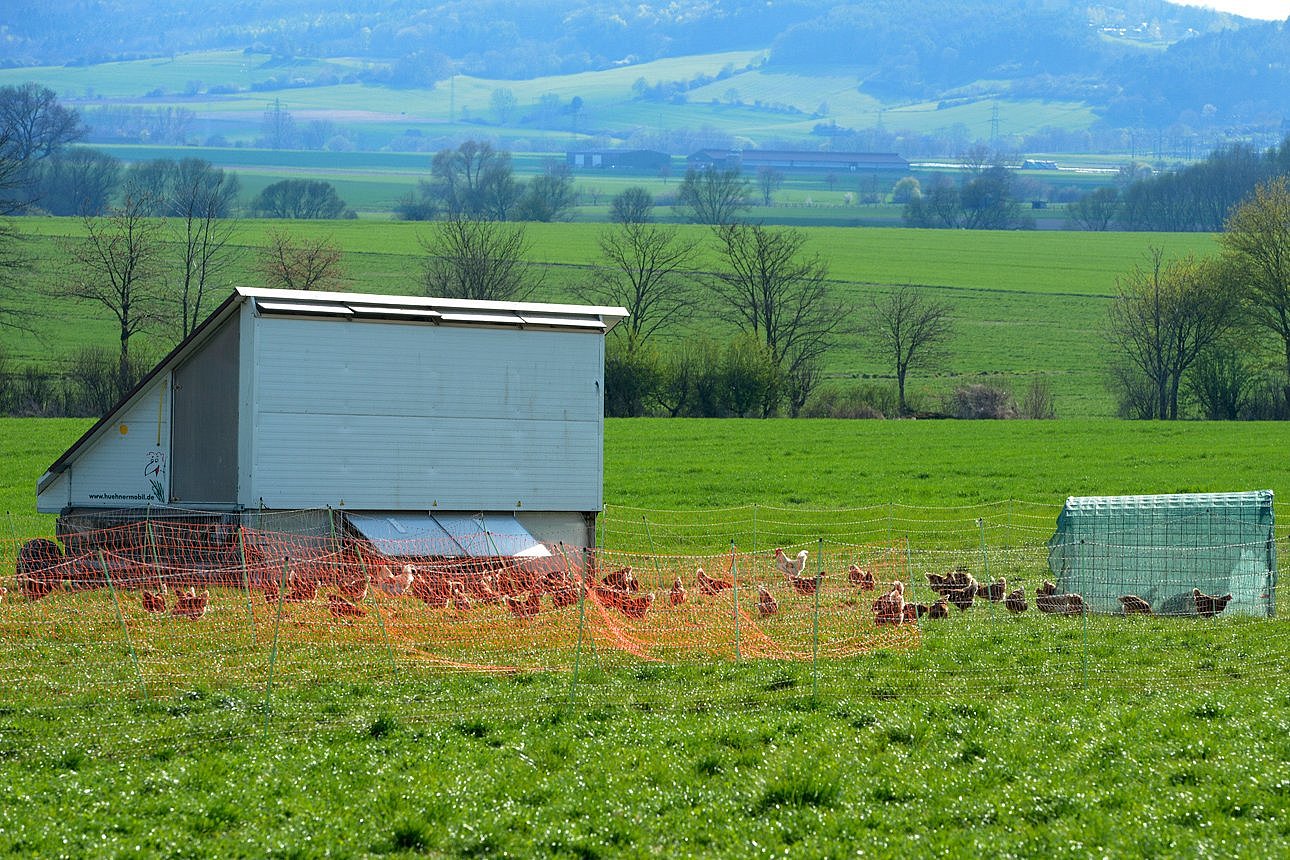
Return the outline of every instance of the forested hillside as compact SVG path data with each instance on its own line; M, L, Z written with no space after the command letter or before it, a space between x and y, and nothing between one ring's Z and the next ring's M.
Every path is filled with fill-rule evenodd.
M773 75L847 82L828 99L832 105L863 99L885 108L932 103L938 110L983 102L1061 102L1095 112L1108 128L1152 129L1235 137L1254 129L1277 131L1290 110L1290 31L1285 22L1258 22L1160 0L1084 3L1072 0L875 0L869 2L714 0L672 3L619 0L458 0L429 4L407 0L231 0L9 0L0 30L0 66L84 66L129 59L167 60L198 51L246 52L265 76L251 82L195 72L187 86L172 90L188 97L346 84L429 90L455 74L490 81L517 81L635 67L648 62L736 51L758 51L755 67ZM686 82L645 79L643 70L637 100L663 102L688 99ZM708 100L775 108L792 98L759 96L731 86L703 95ZM153 86L130 96L156 98L171 90Z

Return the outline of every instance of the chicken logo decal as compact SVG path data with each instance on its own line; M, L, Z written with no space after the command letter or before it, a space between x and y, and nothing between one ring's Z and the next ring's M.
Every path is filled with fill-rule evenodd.
M166 502L163 484L161 479L165 468L165 453L160 451L153 451L148 454L144 472L145 477L149 478L153 494L159 502Z

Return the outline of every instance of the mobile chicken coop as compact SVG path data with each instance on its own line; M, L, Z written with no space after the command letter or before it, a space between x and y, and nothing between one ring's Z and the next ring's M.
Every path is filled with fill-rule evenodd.
M594 546L595 519L602 506L604 345L606 333L628 315L623 308L239 288L117 405L53 463L38 482L38 511L59 514L58 533L68 555L93 551L97 536L134 523L132 546L143 547L141 525L147 523L148 554L158 555L156 530L175 523L203 529L205 546L184 549L192 564L216 563L246 527L326 541L343 541L371 555L429 557L550 556L549 545Z
M1079 593L1091 612L1121 613L1121 596L1132 595L1148 603L1154 615L1209 615L1202 602L1206 595L1221 599L1221 612L1269 617L1274 614L1277 571L1272 490L1245 492L1068 498L1049 544L1049 566L1060 592Z

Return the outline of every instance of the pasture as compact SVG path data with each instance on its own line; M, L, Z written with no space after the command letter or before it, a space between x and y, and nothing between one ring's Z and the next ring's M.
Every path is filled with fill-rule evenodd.
M1285 764L1290 758L1290 696L1276 684L1286 648L1283 619L1163 619L1011 617L982 606L922 626L920 645L811 663L729 658L658 664L616 657L605 647L586 657L571 706L569 669L502 674L417 670L403 657L392 677L379 641L355 641L294 609L270 710L264 711L263 645L242 650L191 627L181 656L160 633L137 641L145 668L180 655L178 670L145 701L136 691L129 656L105 614L106 644L95 645L86 619L68 626L60 643L9 643L1 675L12 691L0 713L0 752L6 763L0 851L41 856L208 854L275 856L353 855L554 856L988 855L1153 856L1172 853L1270 857L1290 838ZM1271 488L1284 496L1288 484L1276 425L1141 424L1107 421L1008 422L610 421L606 425L606 496L622 526L643 509L688 509L761 503L763 520L820 521L823 509L896 501L938 512L939 528L971 526L983 503L1016 498L1034 504L1033 527L1012 545L1042 541L1065 494ZM48 519L30 518L34 480L89 422L0 419L1 500L24 535L48 530ZM713 544L748 538L715 521L707 530ZM785 620L810 618L803 605L782 596ZM1028 553L1015 574L1031 584L1040 569ZM51 698L33 678L52 678L61 691ZM3 605L7 624L18 611L12 588Z
M832 384L849 384L856 379L888 379L889 372L859 328L871 300L890 285L915 284L955 307L958 330L947 361L926 374L910 377L914 400L935 409L941 393L959 382L982 380L1012 385L1020 391L1037 375L1050 381L1059 417L1107 416L1115 410L1105 386L1108 354L1099 331L1118 276L1144 260L1147 248L1158 245L1172 255L1213 253L1217 243L1209 234L1169 234L934 231L895 229L811 228L807 247L827 259L835 290L851 314L850 324L826 359L826 375ZM116 339L111 323L93 306L49 297L64 274L65 244L83 234L76 219L27 218L17 224L32 239L26 244L35 262L32 290L18 302L35 333L0 331L0 347L13 365L36 360L58 368L75 348L95 344L112 348ZM295 223L245 219L235 242L240 255L228 277L230 283L256 284L255 255L271 229L325 236L342 249L347 290L418 294L421 269L419 241L429 225L398 222L351 221ZM597 243L604 224L528 224L531 257L546 273L535 299L575 301L599 255ZM733 332L710 302L690 323L666 334L664 345L698 333L724 339ZM154 331L139 344L159 356L172 346L164 331ZM682 226L682 234L707 243L706 228ZM710 249L700 268L715 265Z

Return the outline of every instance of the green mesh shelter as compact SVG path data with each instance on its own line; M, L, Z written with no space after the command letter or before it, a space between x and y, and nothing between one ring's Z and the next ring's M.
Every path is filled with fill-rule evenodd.
M1049 545L1049 567L1061 592L1081 594L1090 612L1121 613L1120 596L1133 594L1149 602L1156 615L1195 615L1194 588L1210 595L1233 595L1222 615L1242 614L1270 617L1274 614L1276 571L1272 490L1250 492L1068 498Z

